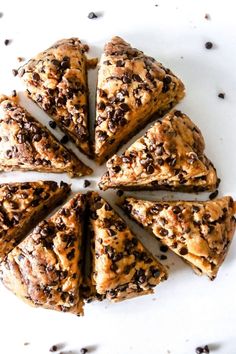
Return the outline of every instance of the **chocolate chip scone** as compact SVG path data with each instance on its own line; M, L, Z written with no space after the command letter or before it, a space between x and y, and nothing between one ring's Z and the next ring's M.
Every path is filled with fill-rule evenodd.
M236 212L236 204L231 197L227 196L215 200L203 202L193 201L152 202L130 198L126 198L122 206L130 217L149 230L159 239L173 251L187 262L199 274L205 274L212 280L216 277L218 270L225 258L235 231L236 224L236 220L234 216Z
M117 151L121 144L125 142L152 119L152 114L155 113L160 116L181 100L184 96L184 86L180 79L175 76L172 72L154 59L146 55L142 52L132 47L119 37L114 37L105 45L104 52L101 58L98 74L97 97L97 106L95 134L95 150L96 160L101 163Z
M61 173L66 172L72 177L87 175L93 171L81 162L71 150L65 148L50 132L50 131L29 114L26 110L17 103L17 100L0 94L0 171L9 171L18 170Z
M61 182L60 187L56 182L50 181L39 181L35 182L13 183L1 184L0 187L0 261L17 245L18 245L31 229L36 226L38 222L42 220L46 215L64 200L70 191L70 187L65 183Z
M80 285L82 281L81 267L83 222L85 206L85 199L82 194L78 194L66 204L49 219L41 222L28 237L10 252L5 260L0 266L0 275L4 285L22 299L31 305L61 311L73 313L77 315L83 314L83 300L80 294Z
M88 114L88 97L87 74L87 67L89 67L91 62L86 57L84 53L88 50L88 46L81 43L78 38L62 39L57 42L50 48L40 53L30 60L18 70L18 74L23 80L26 85L29 97L34 101L55 120L60 127L76 144L79 149L88 155L91 155L89 140L89 135L87 118Z
M140 189L154 190L163 189L187 192L195 192L207 190L215 190L219 183L214 166L204 154L205 145L203 137L198 127L192 122L188 116L176 110L166 113L163 119L158 121L140 138L133 143L121 156L115 155L107 162L107 171L102 178L99 185L101 189L115 188L135 190Z
M89 225L91 237L91 251L92 255L91 270L91 282L95 298L97 293L99 297L106 298L115 302L141 295L152 293L155 286L167 278L167 271L144 247L138 239L132 233L121 217L114 211L110 205L95 192L88 193L88 201L90 209L90 216Z

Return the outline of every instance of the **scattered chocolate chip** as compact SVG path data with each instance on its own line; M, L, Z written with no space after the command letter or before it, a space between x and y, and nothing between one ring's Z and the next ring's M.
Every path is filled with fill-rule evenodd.
M225 93L219 93L218 96L219 98L224 99L225 97Z
M117 166L112 167L113 171L116 173L120 172L121 168L121 167L117 165Z
M120 197L125 193L121 190L118 190L116 193L118 197Z
M91 19L97 18L97 16L94 12L90 12L88 15L88 18Z
M168 246L164 245L161 245L160 247L160 251L166 253L168 250Z
M210 15L209 14L205 14L204 18L207 20L210 20Z
M11 94L13 96L11 97L16 97L17 95L16 90L13 90Z
M24 346L27 346L31 344L28 342L24 342Z
M25 60L25 58L18 56L17 59L18 62L21 62Z
M86 348L81 348L80 351L81 354L86 354L88 351L88 349Z
M196 354L202 354L203 352L203 348L201 347L197 347L195 350Z
M49 120L49 126L53 129L55 129L57 125L56 122L51 120L50 122Z
M177 109L174 113L175 116L180 117L182 116L182 112L178 110Z
M160 273L159 269L151 267L151 270L150 268L153 277L155 278L159 277Z
M11 40L9 39L5 39L4 42L4 43L7 47L11 42Z
M208 41L208 42L205 43L205 48L208 49L212 49L213 45L213 43Z
M88 180L84 180L84 188L86 188L91 185L91 182Z
M217 191L219 190L215 190L214 192L209 195L209 199L211 200L216 198L217 197L219 192Z
M179 252L181 256L182 255L187 255L188 253L188 251L186 247L182 247Z
M120 107L124 112L128 112L130 109L128 105L129 104L123 103L122 104L121 102Z
M171 83L172 81L171 77L169 76L165 76L163 79L163 83L167 85Z
M208 353L206 354L210 353L210 351L208 345L205 345L203 348L203 353Z
M18 70L16 69L12 69L12 72L13 76L17 76L18 72Z
M160 258L160 260L166 260L167 258L167 256L165 255L161 255Z
M56 352L58 349L59 348L55 345L52 345L49 350L51 352Z
M68 143L69 139L67 135L65 135L61 138L60 142L63 144L64 144Z

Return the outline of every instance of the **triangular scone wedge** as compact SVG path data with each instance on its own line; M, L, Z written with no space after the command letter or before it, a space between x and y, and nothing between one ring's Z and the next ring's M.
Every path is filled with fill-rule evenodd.
M18 245L31 229L58 205L63 202L70 190L70 186L63 182L62 181L59 187L56 182L50 181L39 181L35 182L0 184L0 261L17 245Z
M83 222L85 206L85 199L82 194L78 194L65 205L49 219L40 223L29 236L10 252L5 260L0 266L1 278L5 286L28 304L49 309L73 313L77 315L83 314L83 300L80 295L80 287L82 280L81 266L82 254L82 244Z
M97 97L97 106L95 136L95 152L96 158L99 163L103 162L119 149L118 148L139 130L147 124L147 122L153 119L152 115L155 113L160 117L184 97L184 86L180 79L154 59L145 55L144 53L132 47L119 37L114 37L105 45L104 52L101 58L98 74Z
M88 195L88 200L90 211L90 216L89 225L91 236L91 251L92 255L91 270L91 282L98 296L114 301L118 301L137 296L152 293L155 286L167 278L167 274L166 270L144 247L117 213L112 208L109 204L96 193L93 192Z
M133 198L126 198L123 204L123 206L129 216L143 226L153 232L153 234L172 250L190 264L193 269L199 274L204 274L213 280L216 276L219 269L226 255L236 227L236 220L234 216L236 212L236 204L230 196L204 202L193 201L161 202L155 202L140 200Z
M121 156L115 155L107 162L108 171L102 178L99 185L101 189L105 190L109 188L114 188L135 190L142 189L154 190L163 189L187 192L194 192L208 190L215 190L219 182L215 169L213 165L204 154L205 145L203 137L197 126L192 122L188 116L178 111L172 111L164 116L162 120L158 121L140 138L133 143Z
M0 171L10 171L17 170L60 173L67 172L71 177L87 175L93 171L90 168L83 164L71 150L67 149L51 134L49 130L40 123L34 118L22 107L13 99L6 96L0 95Z
M88 50L88 46L82 44L78 38L62 39L57 42L51 47L35 56L19 69L18 73L26 85L29 96L35 102L53 118L60 127L76 144L79 149L88 155L91 154L89 140L88 121L88 100L87 69L89 63L84 53Z

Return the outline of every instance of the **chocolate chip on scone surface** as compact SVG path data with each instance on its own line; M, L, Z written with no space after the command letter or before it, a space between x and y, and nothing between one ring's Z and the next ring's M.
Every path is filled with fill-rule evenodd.
M29 96L35 102L54 119L60 127L76 144L81 151L89 155L91 154L89 141L88 120L88 100L87 69L90 64L84 53L88 50L88 46L84 44L77 38L59 40L50 48L40 53L30 60L18 70L18 74L23 80L26 85Z
M2 95L0 97L0 171L10 171L17 170L61 173L66 172L72 177L90 174L92 170L81 162L71 150L65 148L50 132L50 131L29 114L25 109L18 104L16 100Z
M91 252L92 256L91 273L91 288L94 288L98 296L109 299L113 301L118 301L137 296L152 293L155 286L167 278L167 272L164 266L159 263L144 247L140 241L133 234L124 221L114 210L97 192L92 192L88 194L88 200L90 211L89 227L91 239Z
M85 199L82 194L78 194L67 203L57 212L50 218L41 222L19 245L10 252L5 260L0 266L0 275L4 285L18 296L31 305L60 311L73 313L77 315L83 314L83 300L80 294L80 286L83 280L81 271L83 222L85 206Z
M184 97L184 86L180 79L175 76L172 72L154 59L146 55L141 51L131 47L129 44L119 37L114 37L105 46L100 62L98 74L97 97L97 108L95 128L95 153L96 159L100 164L117 151L120 145L126 141L150 121L152 114L156 112L161 115L172 107Z
M231 197L227 196L215 200L203 202L195 201L176 201L154 202L132 198L126 198L122 206L130 217L149 230L159 239L173 251L189 263L198 274L205 274L212 280L216 277L218 270L225 258L235 231L236 223L235 215L236 211L236 204Z
M36 226L38 222L42 220L54 207L63 202L70 190L69 185L61 181L60 187L55 181L38 181L36 182L8 183L0 185L0 261L16 246L17 246L32 228Z
M215 190L219 182L214 166L204 154L205 145L203 137L198 127L191 121L189 117L179 111L173 110L165 115L162 120L157 121L144 135L133 143L121 156L115 155L107 162L107 171L102 178L99 185L101 189L105 190L109 188L130 189L165 189L192 192L208 190Z

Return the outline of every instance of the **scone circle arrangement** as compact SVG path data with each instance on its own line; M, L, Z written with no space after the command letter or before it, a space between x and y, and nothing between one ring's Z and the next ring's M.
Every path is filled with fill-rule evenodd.
M55 121L81 152L100 164L106 161L107 171L101 178L99 184L100 189L143 190L164 190L188 192L215 191L220 182L215 167L205 154L205 143L202 133L187 115L173 108L185 95L185 85L171 70L118 37L113 37L105 46L99 64L96 99L95 135L93 140L89 135L87 70L96 66L98 59L88 59L85 53L90 49L77 38L63 39L34 57L18 69L18 75L24 82L28 96ZM144 246L120 215L96 192L78 193L57 210L51 217L44 219L51 211L64 202L70 192L70 186L62 181L60 185L53 181L6 183L0 185L0 277L5 286L28 304L43 308L83 315L85 302L106 299L115 302L142 295L153 293L155 286L168 278L168 271ZM129 217L148 230L163 244L189 264L197 274L205 274L213 281L226 256L236 228L236 203L229 195L208 201L150 201L127 196L119 204ZM73 178L90 175L93 171L59 141L19 103L18 97L0 96L0 171L28 171L66 173ZM120 146L153 120L154 124L121 155L115 154Z

